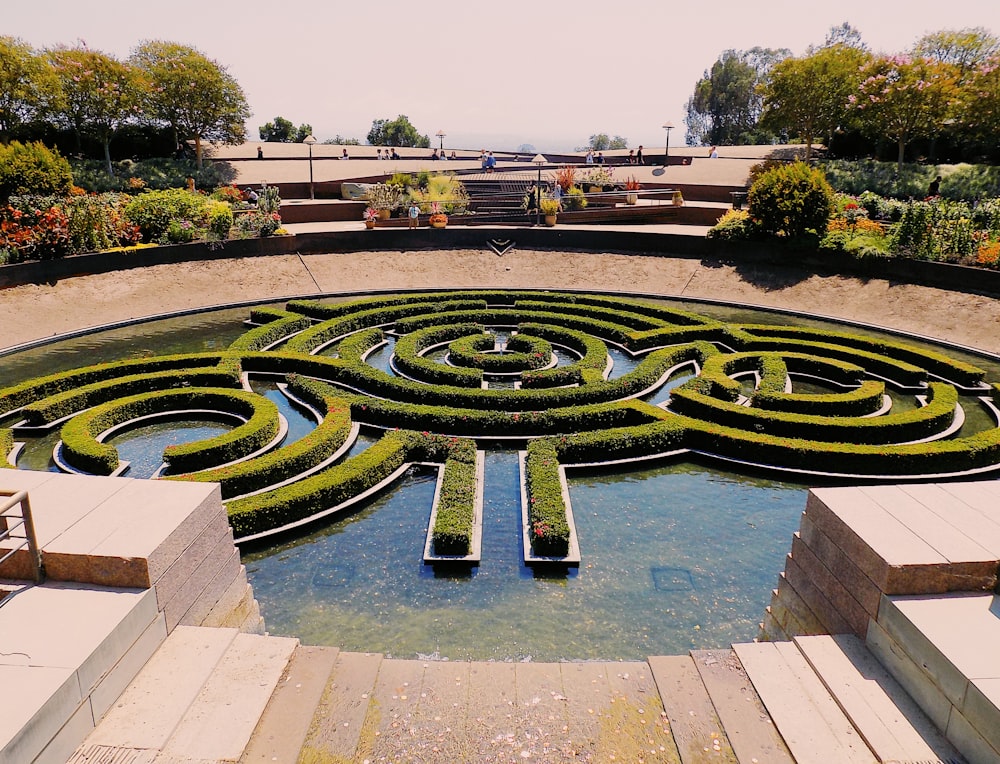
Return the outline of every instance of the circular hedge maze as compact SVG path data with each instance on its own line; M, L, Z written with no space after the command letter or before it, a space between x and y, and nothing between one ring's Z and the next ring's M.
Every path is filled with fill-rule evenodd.
M906 343L841 332L777 325L728 323L656 303L604 295L551 292L470 290L397 294L343 302L291 301L284 310L262 308L251 311L252 328L222 352L162 356L75 369L0 390L0 415L13 426L0 431L0 451L7 455L21 429L62 427L57 461L67 469L111 475L120 467L117 450L105 441L111 432L144 419L194 412L238 417L238 425L218 437L169 448L163 453L170 479L219 481L237 539L249 539L309 522L382 485L412 462L442 464L431 532L436 555L469 554L477 509L477 440L524 445L524 536L536 557L566 558L573 536L562 467L688 453L746 465L812 474L889 479L966 474L1000 468L999 384L988 382L982 369ZM273 401L249 391L248 375L279 376L283 391L315 411L317 426L305 436L285 445L281 418ZM344 456L361 425L383 431L375 444L354 456ZM970 427L965 416L969 405L979 407L982 426Z

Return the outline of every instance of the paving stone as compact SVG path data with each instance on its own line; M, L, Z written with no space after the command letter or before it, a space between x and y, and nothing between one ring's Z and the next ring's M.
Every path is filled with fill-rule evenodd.
M4 656L7 662L0 664L0 717L0 764L20 764L34 759L55 736L61 727L84 702L75 671L68 667L29 666L26 659L21 666L10 662L14 655L9 653Z
M777 598L782 604L794 617L801 628L801 633L805 635L827 633L826 629L819 619L790 583L783 571L779 578L777 593Z
M228 539L228 547L234 548L231 529L224 511L211 519L198 536L153 583L157 594L159 608L163 611L195 573L199 567L213 552L217 554L220 547L225 548L223 541ZM225 550L224 554L227 559L231 550Z
M340 651L326 688L313 716L302 752L303 757L313 756L320 761L340 756L349 761L353 759L357 750L363 726L369 713L373 714L373 724L377 726L379 710L373 702L372 695L383 658L381 654L353 653Z
M93 689L90 700L94 721L96 724L118 699L167 637L164 615L160 612L151 623Z
M421 665L422 679L419 695L413 714L412 726L415 731L412 744L408 747L418 759L448 761L473 761L476 753L482 749L481 726L476 717L482 714L486 698L470 698L470 666L469 662L423 661Z
M736 758L703 682L691 656L665 656L648 658L664 709L669 719L671 730L682 764L696 764L707 761L736 762Z
M1000 678L983 678L970 681L966 696L962 705L962 713L973 727L979 732L994 749L1000 752Z
M846 588L872 618L876 617L881 594L879 589L824 532L815 526L808 516L802 515L799 532L802 539L816 557Z
M296 762L306 737L313 714L327 685L339 652L337 648L298 646L293 653L285 671L267 705L240 760L241 764L262 764L274 762Z
M785 573L788 583L799 595L802 600L815 615L824 628L824 633L846 633L852 630L850 625L817 584L792 556L788 555L786 559Z
M992 747L983 737L965 718L957 709L953 708L947 729L947 736L963 754L971 764L995 764L1000 758L1000 751Z
M691 656L715 708L737 760L743 764L748 764L753 761L771 764L794 764L794 761L733 650L693 650Z
M958 530L988 550L994 559L1000 560L1000 493L997 489L997 481L978 481L972 482L933 484L918 484L899 486L903 491L945 519Z
M822 591L839 616L843 618L852 632L861 635L866 634L868 621L871 616L846 587L843 582L824 565L801 539L797 533L793 538L791 556L816 587Z

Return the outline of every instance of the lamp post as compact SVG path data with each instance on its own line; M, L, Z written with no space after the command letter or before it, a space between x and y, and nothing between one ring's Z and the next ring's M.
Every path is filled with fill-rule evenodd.
M670 132L674 127L673 123L668 121L661 126L666 130L666 141L665 145L664 166L664 171L668 163L669 151L669 144Z
M435 135L439 138L440 144L440 149L443 153L443 138L446 137L446 133L442 130L439 130Z
M310 133L303 141L309 148L309 181L310 199L314 201L313 157L312 148L315 143L317 143L317 139Z
M538 175L535 193L536 221L536 226L540 224L540 212L541 190L541 169L543 165L547 163L547 159L539 153L531 161L536 164L538 171Z

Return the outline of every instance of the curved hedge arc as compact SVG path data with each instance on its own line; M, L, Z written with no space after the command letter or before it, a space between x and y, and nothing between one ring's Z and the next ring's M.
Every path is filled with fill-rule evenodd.
M258 308L250 316L255 325L223 352L167 356L80 368L0 390L0 416L23 408L25 417L40 423L70 417L63 429L72 464L97 472L109 471L116 458L94 439L112 423L163 406L210 408L246 413L245 438L228 434L172 452L175 469L202 471L173 478L220 481L239 538L298 523L372 488L410 461L435 461L446 465L446 495L459 509L439 508L442 548L462 548L475 447L470 438L530 440L526 468L536 551L548 555L562 545L558 467L685 451L773 468L870 476L937 475L1000 467L1000 427L947 437L962 395L981 394L1000 402L1000 385L973 365L904 342L879 340L848 332L720 321L651 301L605 295L525 290L444 290L367 297L336 302L290 301L284 309ZM235 389L241 373L288 376L291 389L324 413L322 424L301 440L240 463L204 469L251 453L272 438L274 418L260 396ZM509 356L544 354L555 344L578 357L547 369L531 369L518 358L520 389L483 385L483 360L494 326L515 330L523 348ZM354 458L330 462L359 424L386 430L376 444ZM646 401L678 365L693 362L701 371L658 405ZM372 367L364 360L388 335L395 337L393 363L406 377ZM907 395L922 393L929 399L922 408L886 411L887 385ZM638 359L632 371L609 380L610 343ZM452 365L421 354L440 342L472 366ZM804 379L837 392L803 392L795 388ZM751 392L734 375L753 373L757 382ZM9 450L10 437L0 430L0 445ZM335 341L334 355L315 353ZM197 403L211 394L212 406Z

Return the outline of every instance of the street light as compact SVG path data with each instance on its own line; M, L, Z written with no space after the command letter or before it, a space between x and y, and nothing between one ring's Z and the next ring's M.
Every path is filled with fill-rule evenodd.
M443 151L443 138L446 137L446 133L442 130L439 130L435 135L439 138L440 142L440 150Z
M313 161L313 157L312 148L315 143L317 143L317 139L310 133L303 141L309 148L309 177L310 199L314 201Z
M666 130L665 156L664 157L664 170L668 164L669 148L669 144L670 132L674 127L673 123L668 121L661 126Z
M535 193L536 221L536 226L540 224L540 212L541 190L541 169L543 165L547 163L547 159L539 153L531 161L536 164L538 171L538 178Z

